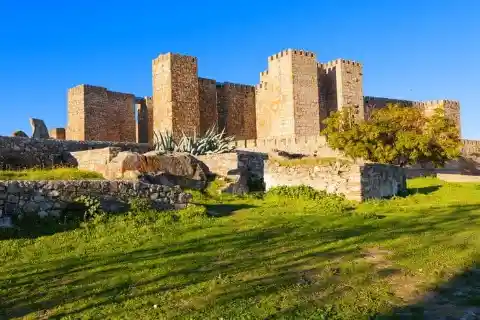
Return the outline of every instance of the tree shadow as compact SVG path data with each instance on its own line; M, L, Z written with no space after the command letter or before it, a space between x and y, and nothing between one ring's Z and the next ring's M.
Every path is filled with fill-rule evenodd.
M442 186L440 185L434 185L430 186L417 188L408 188L407 191L407 195L421 194L426 195L433 193L439 190Z
M207 212L208 215L214 217L220 217L229 216L236 213L238 210L254 208L258 206L243 204L203 204L206 208Z
M55 257L55 251L48 260L36 263L20 260L13 264L5 264L0 270L0 318L22 317L35 315L47 318L78 317L115 318L115 314L119 316L159 318L192 318L190 314L198 314L208 320L208 312L216 311L226 319L241 318L231 304L240 301L246 314L261 307L252 302L267 298L273 303L278 303L279 309L269 315L269 319L302 319L329 314L324 301L355 290L355 284L364 286L361 282L348 284L352 275L340 268L340 261L352 261L360 255L359 250L386 240L399 239L405 235L444 230L447 226L451 232L460 232L475 219L467 215L470 211L479 209L478 205L468 206L443 207L436 209L429 208L421 221L414 219L393 220L389 218L350 225L335 225L325 228L314 225L306 215L299 224L287 223L282 219L254 228L250 227L233 232L231 228L220 228L208 234L208 226L202 226L201 233L196 230L190 230L188 236L179 235L170 240L128 250L94 251L78 256ZM284 291L306 299L297 299L297 306L280 306ZM228 205L219 209L223 212L230 212L248 207ZM372 271L360 269L354 274L364 281L371 281L370 277L361 275ZM443 238L439 237L434 241L449 243L449 234ZM152 308L158 301L162 302L156 310ZM392 271L381 276L389 276L396 273ZM313 295L314 301L308 300Z
M447 319L470 320L480 319L480 263L475 263L470 267L466 268L449 280L434 287L422 298L417 301L404 306L394 309L391 313L379 316L375 319L421 319L430 320Z

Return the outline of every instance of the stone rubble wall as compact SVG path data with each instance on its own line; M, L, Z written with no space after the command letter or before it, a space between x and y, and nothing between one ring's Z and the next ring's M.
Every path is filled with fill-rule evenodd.
M404 170L398 167L386 165L374 164L333 166L335 165L317 166L295 166L289 167L281 166L277 163L272 161L267 161L265 168L265 172L264 179L267 190L273 187L280 186L292 186L307 185L319 190L324 190L329 193L338 194L343 194L348 199L358 201L362 201L374 198L383 198L395 195L402 191L406 191L406 176Z
M167 186L146 184L139 182L116 180L109 181L99 180L78 180L76 181L0 181L0 216L37 215L44 217L48 216L59 217L77 197L84 195L98 197L101 201L102 209L108 212L122 212L128 210L128 200L134 198L142 198L151 200L154 207L158 209L180 209L186 207L191 196L181 191L179 187L172 188Z
M33 168L36 167L49 168L56 165L64 165L70 163L71 159L71 152L112 147L118 148L122 151L131 151L143 153L147 152L151 150L151 146L147 144L95 141L78 141L68 140L40 139L0 136L0 170L5 169Z

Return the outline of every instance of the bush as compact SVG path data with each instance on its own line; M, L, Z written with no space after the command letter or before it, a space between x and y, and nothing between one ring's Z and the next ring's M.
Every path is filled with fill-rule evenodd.
M323 211L328 212L338 213L350 211L354 206L352 202L347 200L344 196L334 194L330 194L322 190L318 190L306 185L301 185L299 186L280 186L269 189L265 195L267 199L272 199L278 202L279 199L290 200L297 200L309 203L313 203L317 206L321 207Z

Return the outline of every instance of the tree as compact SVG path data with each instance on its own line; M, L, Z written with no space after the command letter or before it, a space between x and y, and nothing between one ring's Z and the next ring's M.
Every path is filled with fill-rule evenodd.
M369 161L403 166L421 163L431 163L437 167L443 166L447 160L457 158L460 154L460 141L459 132L454 122L446 117L443 108L437 108L432 116L426 117L421 109L413 107L405 107L397 105L389 105L384 108L374 110L367 120L357 120L354 108L346 107L334 113L324 121L326 127L322 132L327 138L327 143L331 148L342 152L353 159L362 158Z

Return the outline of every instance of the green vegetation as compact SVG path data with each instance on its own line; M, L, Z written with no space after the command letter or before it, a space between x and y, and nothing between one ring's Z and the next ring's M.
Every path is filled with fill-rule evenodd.
M172 132L168 131L158 133L154 131L154 150L164 153L171 152L185 152L194 155L199 155L223 153L229 152L234 150L234 147L230 145L234 140L234 136L226 136L224 128L219 134L218 131L218 127L214 125L204 134L200 136L187 136L184 133L178 143L174 140Z
M341 151L346 155L354 159L361 158L375 162L402 165L412 165L420 163L432 163L437 166L443 166L447 160L458 158L461 146L459 133L453 121L445 117L444 111L439 107L431 117L426 117L419 108L412 108L395 105L390 105L385 108L374 110L368 120L356 120L354 108L347 107L333 114L324 121L326 127L321 134L326 134L328 144L331 148Z
M452 312L465 314L467 307L479 304L480 274L474 269L480 249L480 186L473 184L452 184L426 178L409 181L410 195L393 199L354 204L339 197L331 197L307 187L273 189L265 195L257 194L241 197L218 194L216 190L222 182L216 181L205 193L193 192L195 205L184 210L158 213L151 211L145 203L133 200L130 214L104 216L84 222L36 222L12 233L4 232L0 245L0 319L109 319L126 318L151 319L388 319L392 312L418 314L424 310L433 312L430 319L438 319ZM424 300L428 292L437 292L430 300Z
M95 172L79 170L75 168L56 168L54 169L32 169L22 170L0 171L0 180L80 180L99 179L103 179L103 176L100 174Z

